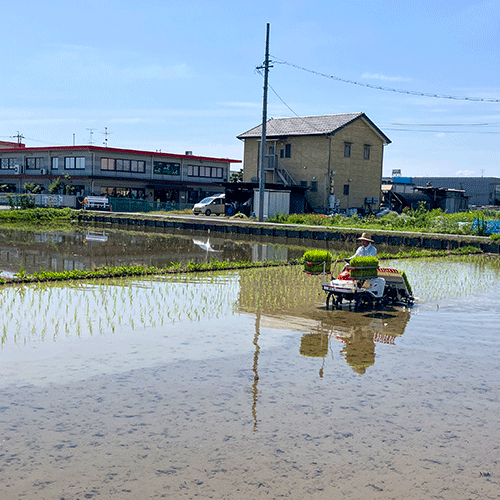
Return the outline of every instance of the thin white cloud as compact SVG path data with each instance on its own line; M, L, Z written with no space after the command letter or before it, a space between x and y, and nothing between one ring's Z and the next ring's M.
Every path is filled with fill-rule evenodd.
M461 177L469 177L474 176L476 175L475 171L469 170L460 170L456 172L455 175Z
M262 103L250 102L249 102L227 101L229 102L219 102L218 105L226 107L237 108L259 108L259 110L262 106Z
M195 75L194 73L187 64L178 64L180 65L169 66L153 65L141 67L127 67L117 71L119 76L128 80L168 80L174 80L190 78Z
M143 80L173 80L193 78L196 72L185 63L166 65L159 64L154 61L148 61L145 65L141 55L134 53L105 53L98 48L73 45L57 45L36 55L23 66L28 67L31 73L42 75L46 74L55 75L71 75L74 81L93 81L97 76L102 83L104 78L113 81L129 82Z
M408 82L412 81L412 79L408 77L396 76L390 76L379 73L364 73L362 76L363 79L378 80L388 82Z

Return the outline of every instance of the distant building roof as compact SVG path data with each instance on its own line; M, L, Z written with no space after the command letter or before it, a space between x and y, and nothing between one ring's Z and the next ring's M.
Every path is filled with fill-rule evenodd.
M160 152L115 148L100 146L89 145L69 146L34 147L25 148L24 145L20 146L16 143L8 143L13 145L7 148L0 147L1 152L7 152L19 149L19 147L24 147L23 152L29 153L27 152L62 151L90 151L107 152L108 154L119 153L133 154L149 156L180 158L199 160L215 161L229 163L241 163L241 160L190 155Z
M0 141L0 149L9 149L14 148L16 149L25 148L25 145L22 143L6 141Z
M266 122L266 137L300 136L303 135L333 135L338 131L357 120L362 119L379 135L386 144L391 143L390 139L367 117L365 113L359 112L357 113L313 116L271 119ZM236 137L239 139L261 137L262 133L262 124L261 124Z

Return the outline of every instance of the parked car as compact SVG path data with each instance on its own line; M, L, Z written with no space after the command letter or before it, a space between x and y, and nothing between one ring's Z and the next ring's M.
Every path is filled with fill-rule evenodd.
M225 194L221 194L219 195L211 196L203 199L199 202L194 205L193 210L194 215L203 214L208 216L213 213L217 215L225 213Z

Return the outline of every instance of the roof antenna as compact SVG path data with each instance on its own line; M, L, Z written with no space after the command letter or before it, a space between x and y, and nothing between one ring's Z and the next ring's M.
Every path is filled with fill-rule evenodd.
M18 142L19 147L22 143L22 139L24 139L24 136L18 131L17 130L17 135L13 136L13 138L17 138Z
M89 144L92 145L93 145L93 131L96 129L90 128L85 129L89 131Z
M103 132L102 133L105 137L103 144L106 146L104 147L108 147L108 135L112 134L111 133L110 131L109 133L107 127L105 127Z

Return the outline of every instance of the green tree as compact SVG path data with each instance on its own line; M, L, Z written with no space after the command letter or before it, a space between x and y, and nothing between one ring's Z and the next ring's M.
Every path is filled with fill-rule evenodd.
M243 180L243 169L241 169L237 172L232 173L229 180L231 181L229 182L242 182Z
M62 187L62 182L60 177L57 177L57 178L53 180L53 182L49 185L48 190L49 193L54 194L58 193L61 191Z
M39 194L43 191L43 187L38 184L34 183L26 183L23 185L23 189L28 193L35 194Z

